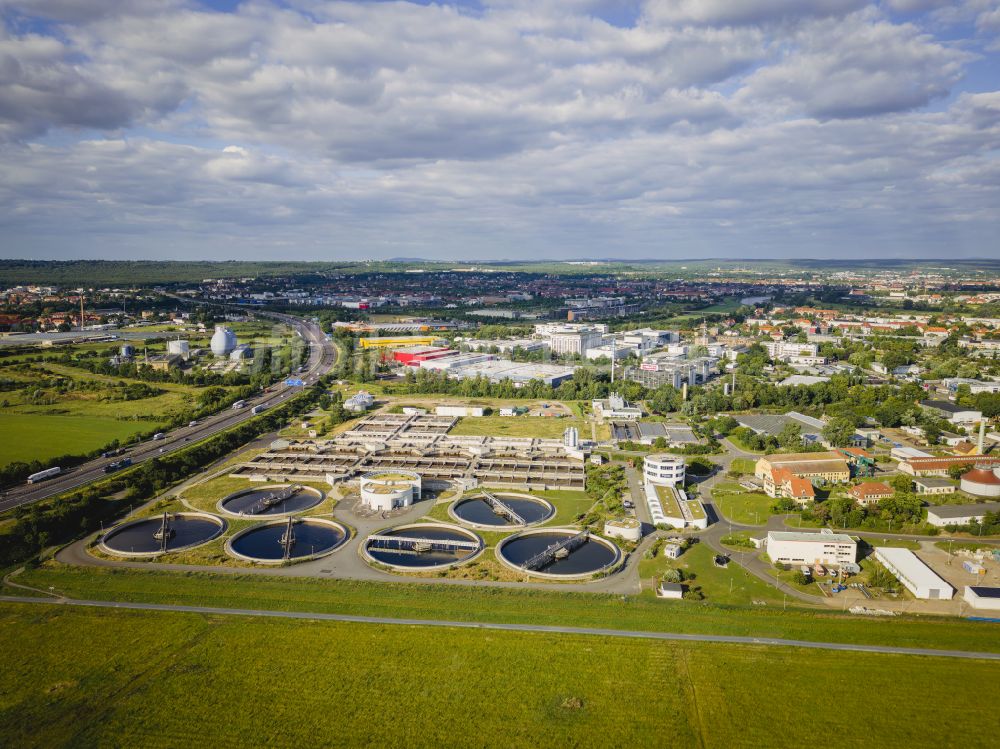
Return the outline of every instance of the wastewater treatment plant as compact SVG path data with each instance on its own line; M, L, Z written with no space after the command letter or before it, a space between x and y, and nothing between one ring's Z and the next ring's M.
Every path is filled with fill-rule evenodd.
M492 530L500 530L526 527L541 523L551 518L555 512L553 505L547 501L527 494L491 492L482 489L478 494L460 499L449 508L449 514L456 520L471 526Z
M223 519L206 513L186 512L164 514L125 522L113 528L101 537L98 545L106 553L121 556L155 556L192 548L205 544L223 534L228 526Z
M470 561L481 553L484 547L483 539L471 531L457 526L435 523L419 523L388 528L371 535L365 540L362 552L365 559L371 563L383 565L401 571L422 571L447 568Z
M232 536L226 543L226 551L237 559L264 564L277 564L302 561L327 555L338 549L349 536L347 529L339 523L327 519L311 517L301 518L288 517L283 519L276 519L249 527Z
M236 516L277 516L303 512L312 508L321 503L324 497L323 493L315 488L297 485L282 484L265 486L234 492L218 502L218 509L225 514Z
M500 542L496 550L497 557L505 565L515 571L538 577L560 579L581 579L610 571L621 561L622 555L617 545L586 530L562 528L527 530L509 537Z

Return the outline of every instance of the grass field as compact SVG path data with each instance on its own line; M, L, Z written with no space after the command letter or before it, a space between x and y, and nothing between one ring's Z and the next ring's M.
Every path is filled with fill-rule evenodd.
M552 519L546 524L551 525L568 525L574 523L577 516L586 512L594 503L593 499L583 491L565 490L549 490L530 493L548 500L554 505L556 512Z
M754 475L756 464L756 460L749 458L737 457L732 460L730 468L731 470L752 476Z
M32 415L12 413L0 413L0 466L17 461L45 460L62 455L86 453L102 446L114 439L124 440L136 433L149 430L152 424L140 421L121 421L108 417L50 415Z
M751 525L764 525L771 514L771 506L775 500L760 492L747 492L736 483L721 483L712 489L712 500L725 518L737 523Z
M981 709L1000 698L994 663L921 658L708 644L676 644L578 636L214 617L187 614L65 610L7 604L0 613L0 744L23 747L92 746L399 746L611 746L800 747L815 741L816 723L801 718L797 703L814 689L817 673L830 684L849 684L864 676L866 719L844 719L824 737L823 745L988 746L995 720ZM968 698L968 684L977 684L976 700Z
M524 416L516 417L487 416L483 417L462 417L449 434L459 436L496 436L550 438L561 439L566 428L578 427L582 439L589 439L591 431L590 424L576 417L561 418Z
M99 375L57 363L46 362L35 365L32 373L12 372L6 373L18 379L35 375L40 372L108 386L97 390L78 390L60 394L53 402L35 403L29 400L28 388L4 394L5 405L0 416L0 466L17 461L44 460L61 455L84 454L101 447L116 439L121 441L137 433L150 431L168 423L171 416L186 411L195 401L197 389L183 384L157 383L150 385L160 392L154 396L129 401L104 399L113 386L121 382L133 384L138 381Z
M383 583L258 575L221 575L125 569L76 568L49 562L18 577L18 582L80 598L336 613L404 618L437 618L466 621L508 622L775 637L839 642L968 649L1000 652L997 626L943 617L904 617L888 620L856 617L830 610L809 610L781 609L781 605L746 609L702 603L657 600L650 594L637 597L575 592L400 583ZM3 588L5 592L21 594L15 589Z
M644 581L661 576L668 567L678 568L693 579L684 581L689 588L699 588L707 601L717 604L748 606L754 601L762 601L782 605L782 596L779 591L750 574L738 564L731 564L725 569L713 565L714 551L704 543L695 543L676 560L666 559L661 551L653 561L644 559L640 563L640 574Z

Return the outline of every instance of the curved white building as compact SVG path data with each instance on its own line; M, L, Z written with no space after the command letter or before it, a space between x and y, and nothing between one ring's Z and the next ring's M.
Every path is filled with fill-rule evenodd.
M636 542L640 540L642 533L642 525L636 518L624 518L622 519L613 519L605 522L604 531L604 536L621 538L627 541Z
M1000 476L995 468L985 465L978 465L973 469L962 475L960 479L960 487L962 491L977 496L995 498L1000 497Z
M685 479L686 469L685 462L682 457L666 454L657 454L645 456L643 469L645 481L656 485L667 486L683 485Z
M238 342L235 333L229 328L223 325L217 325L214 333L211 339L210 345L212 353L218 357L228 356L236 347Z
M377 512L385 512L404 507L408 507L421 498L421 478L418 473L407 471L368 473L360 478L360 494L363 505Z

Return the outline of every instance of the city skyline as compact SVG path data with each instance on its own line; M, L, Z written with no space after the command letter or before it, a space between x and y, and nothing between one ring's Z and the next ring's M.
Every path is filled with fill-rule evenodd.
M413 3L185 2L142 0L120 3L4 0L0 59L0 150L3 257L39 258L318 260L409 257L471 261L547 259L988 258L996 255L999 116L1000 7L986 0L947 3L930 0L765 2L493 2L434 5Z

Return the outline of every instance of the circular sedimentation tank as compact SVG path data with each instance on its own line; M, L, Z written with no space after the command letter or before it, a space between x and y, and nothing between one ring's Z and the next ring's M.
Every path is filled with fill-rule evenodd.
M479 528L494 530L532 526L550 519L555 513L553 505L545 500L525 494L503 492L489 492L497 502L491 502L487 495L479 494L457 500L449 508L449 515L458 521Z
M98 546L106 553L121 556L151 556L188 549L207 543L221 535L227 526L224 519L206 513L183 512L179 513L166 513L137 520L128 521L112 528L101 539Z
M535 576L554 579L584 579L598 573L612 570L620 563L622 556L620 549L612 542L590 533L568 528L528 530L509 537L500 542L496 550L497 557L502 563L513 570Z
M318 518L287 518L273 520L250 527L234 535L226 544L226 552L238 559L264 564L282 564L288 562L299 562L327 555L341 547L350 535L345 527L334 521Z
M478 535L466 529L453 525L433 523L421 523L385 529L369 536L361 547L361 552L366 561L388 566L403 571L421 571L447 568L471 561L482 552L485 543Z
M228 515L237 516L253 516L270 517L286 515L304 511L316 506L322 502L324 495L320 490L310 487L291 484L276 484L247 489L232 493L220 500L217 506L220 511Z

